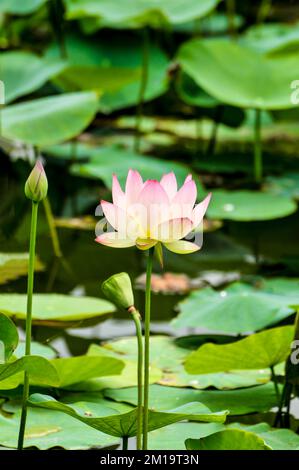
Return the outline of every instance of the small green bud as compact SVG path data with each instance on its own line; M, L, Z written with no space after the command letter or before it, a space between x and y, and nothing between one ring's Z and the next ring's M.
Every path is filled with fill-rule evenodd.
M128 274L124 272L113 275L102 283L102 290L108 299L114 303L118 307L126 310L134 305L134 296L131 282L130 278Z
M27 180L25 184L25 193L26 197L34 202L39 202L46 198L48 189L48 184L46 174L43 166L40 160L37 161Z

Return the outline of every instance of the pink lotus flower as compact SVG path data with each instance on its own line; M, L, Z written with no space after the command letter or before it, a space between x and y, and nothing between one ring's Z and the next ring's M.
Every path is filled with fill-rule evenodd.
M188 241L183 239L190 235L202 222L212 194L209 194L202 202L195 206L197 195L197 189L191 174L187 177L182 187L178 190L176 178L173 172L163 176L160 182L153 180L143 181L141 175L136 171L130 170L127 177L125 192L123 192L117 178L114 174L112 190L113 203L101 200L101 206L104 214L113 231L104 232L96 238L97 242L111 247L120 248L135 246L143 251L153 247L160 242L169 250L176 253L185 254L195 252L201 248L201 244Z

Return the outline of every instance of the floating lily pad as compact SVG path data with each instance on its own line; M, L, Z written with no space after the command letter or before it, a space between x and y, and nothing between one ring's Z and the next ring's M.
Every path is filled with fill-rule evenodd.
M155 381L161 385L177 387L190 387L196 389L204 389L212 387L221 390L226 390L250 387L261 384L265 384L271 380L271 373L269 369L263 369L250 371L246 370L236 370L214 373L207 373L194 375L187 373L184 369L182 364L172 371L164 373L162 379Z
M23 51L14 51L12 52L2 52L0 57L1 77L5 87L5 103L8 103L20 97L39 89L42 86L53 76L59 73L64 67L64 63L61 61L52 61L41 58L32 53Z
M293 293L292 297L286 295L282 293L276 293L265 290L252 287L247 284L237 282L222 291L216 291L208 287L201 290L194 291L184 300L179 305L180 314L172 321L172 325L176 328L189 327L198 327L230 333L245 333L259 330L267 326L275 324L294 313L294 309L288 306L298 300L297 294Z
M241 191L237 191L215 190L213 193L213 197L207 213L211 218L220 219L225 219L248 222L249 221L270 220L285 217L293 213L297 210L297 205L291 198L260 192L243 190Z
M244 425L237 423L233 423L228 425L224 425L219 423L178 423L151 432L149 436L149 449L156 450L183 450L185 447L185 439L200 439L225 429L239 429L254 433L265 441L267 445L275 450L298 450L299 442L299 436L292 431L287 429L278 429L272 428L266 423L260 423L256 425Z
M64 414L50 410L37 409L29 408L26 427L24 447L26 448L31 447L43 450L60 447L65 449L74 450L81 450L88 449L92 447L104 447L117 445L119 440L106 434L104 434L79 422ZM17 444L20 422L21 411L19 407L13 415L6 416L0 412L0 443L2 447L16 448Z
M98 98L96 94L92 92L78 92L43 98L11 105L5 107L2 111L2 135L6 138L16 140L20 140L26 143L40 146L53 145L76 136L88 126L95 116L98 104Z
M272 428L266 423L261 423L254 425L246 425L235 423L227 425L212 423L207 424L195 423L176 423L164 429L157 430L152 432L149 437L149 448L159 450L183 450L185 446L184 442L187 438L197 440L226 429L236 429L250 432L263 439L266 444L274 450L297 450L299 443L299 436L292 431L287 429L278 429Z
M86 231L94 230L98 220L93 217L88 215L88 216L75 217L71 218L55 218L55 223L56 227L77 230L88 230Z
M3 284L9 281L16 279L20 276L27 275L28 271L28 267L29 253L0 253L0 284ZM35 264L35 271L42 271L44 267L38 257L36 257Z
M178 54L178 59L184 71L188 74L208 93L225 103L246 108L273 109L291 108L295 106L290 99L290 85L293 81L295 76L299 74L298 54L283 56L275 58L265 56L246 47L241 46L234 41L229 41L220 39L210 40L194 39L182 45Z
M125 355L121 352L111 350L92 344L87 353L88 356L95 356L99 355L101 356L105 355L109 357L113 357L120 360L124 363L124 369L117 375L111 375L103 377L99 377L91 379L76 386L73 389L85 391L99 391L108 388L122 388L126 387L137 386L137 354L134 356ZM159 364L153 365L152 363L149 373L149 383L157 383L162 377L162 371L158 365ZM131 340L136 343L136 338L132 336Z
M198 439L215 433L223 429L224 425L219 423L193 423L190 422L186 423L177 423L154 431L149 434L149 450L185 450L185 440L189 438Z
M236 423L232 423L226 427L231 428L245 430L254 433L263 439L269 447L270 447L274 450L299 450L299 437L296 433L291 430L287 429L280 429L272 428L266 423L260 423L253 425L244 425Z
M14 324L7 316L0 312L0 364L6 362L10 358L14 351L17 347L19 339L18 334L17 328Z
M286 326L272 329L271 329L252 335L230 344L221 345L217 345L210 343L205 344L196 351L190 354L185 363L185 367L188 373L193 373L197 374L211 372L218 372L232 370L239 368L244 369L259 369L272 367L286 360L290 353L290 349L294 334L294 326Z
M189 351L177 346L176 345L173 338L166 336L162 336L158 335L151 338L151 342L152 346L150 352L150 360L151 364L159 367L169 369L175 366L185 358ZM127 337L104 343L104 348L117 353L121 356L124 356L128 359L136 359L137 353L137 342L135 337Z
M256 385L268 382L272 378L269 370L242 371L238 370L221 373L208 373L195 376L187 373L184 369L183 362L189 354L190 350L179 346L173 338L165 336L153 336L151 339L151 349L150 353L151 357L151 378L153 382L168 386L177 387L191 387L197 389L202 389L212 387L223 389L232 389ZM137 357L136 338L129 337L106 343L104 349L110 350L119 353L115 356L121 359L126 358L126 367L128 366L128 362ZM125 387L135 385L135 383L129 384L124 381L119 380L120 386ZM117 386L112 384L108 377L108 384L106 380L106 388L117 388ZM160 374L153 375L156 368L160 370ZM90 351L92 352L98 348L94 345ZM134 376L136 381L136 364L135 366Z
M99 43L74 36L66 37L67 61L67 68L58 76L53 79L54 83L65 91L84 90L100 90L101 99L98 103L98 109L105 113L109 113L113 111L137 104L139 96L142 61L142 43L138 38L116 37L111 37L106 41L103 37ZM145 101L152 100L165 92L168 86L167 69L169 61L166 55L156 44L152 43L149 49L149 61L148 78L145 95ZM58 46L53 44L46 53L47 58L57 59L60 55ZM130 49L130 54L126 53Z
M129 437L135 436L137 431L137 412L136 408L131 411L124 413L116 412L111 408L111 414L107 415L107 411L102 409L96 404L89 403L88 413L84 412L81 407L76 409L76 404L72 404L72 406L66 405L47 395L33 394L29 400L29 405L63 412L104 433L118 437L128 436ZM227 413L224 411L213 413L204 405L197 403L188 403L172 410L162 411L157 411L149 410L149 420L148 425L150 431L156 429L160 428L179 421L191 419L194 421L213 422L217 422L224 423Z
M116 147L110 147L99 150L97 154L93 154L88 163L78 164L73 164L71 170L74 175L95 179L101 179L107 187L111 188L112 182L112 175L117 170L117 175L121 184L125 184L126 177L129 169L132 168L140 172L144 179L160 179L163 174L173 171L175 172L178 182L182 184L186 176L190 173L190 169L186 166L180 163L164 160L149 156L144 156L128 151L120 149Z
M270 410L272 407L277 406L277 399L273 384L274 383L270 383L249 388L226 391L209 391L195 390L184 388L167 387L159 385L151 385L149 395L150 407L154 409L165 410L180 406L184 404L197 401L208 407L212 411L216 411L228 409L231 415L241 415L256 412L262 412ZM108 389L103 392L106 397L118 401L135 405L137 404L137 387L124 389Z
M186 439L186 449L189 450L245 450L271 450L271 449L262 438L253 433L239 429L228 429L200 439Z
M259 287L265 291L277 295L283 295L288 296L290 300L289 304L293 304L294 300L294 296L297 296L299 287L299 278L284 278L276 277L274 278L266 279L264 278L259 281L258 282Z
M277 195L292 198L299 202L299 173L288 173L281 176L269 176L265 179L264 188L265 191L274 195Z
M76 19L84 17L98 17L100 25L112 27L119 26L142 27L148 25L154 27L162 27L171 24L176 24L183 23L190 20L204 16L213 10L219 2L219 0L202 0L198 4L191 0L187 0L183 3L179 0L164 0L163 5L157 0L124 0L120 3L115 3L108 0L102 0L95 2L91 0L66 0L67 14L67 19Z
M33 301L33 323L51 326L82 326L82 321L94 319L100 320L105 318L115 311L115 307L109 302L105 300L91 297L78 297L59 294L35 294ZM23 320L26 320L26 302L27 296L24 294L0 294L0 311L12 317Z

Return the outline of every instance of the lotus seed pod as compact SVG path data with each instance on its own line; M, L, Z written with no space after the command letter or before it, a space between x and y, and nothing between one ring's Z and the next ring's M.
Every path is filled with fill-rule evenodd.
M111 301L118 307L126 310L134 305L134 296L131 282L130 278L128 274L124 272L113 275L102 283L102 290L106 297Z

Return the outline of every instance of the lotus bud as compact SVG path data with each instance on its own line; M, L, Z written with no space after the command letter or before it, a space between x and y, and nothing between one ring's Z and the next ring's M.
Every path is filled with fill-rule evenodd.
M42 163L39 159L35 165L28 178L25 184L25 193L26 197L36 203L41 201L46 198L48 189L48 184L46 174L43 167Z
M115 304L119 308L127 310L134 305L134 296L131 282L130 278L128 274L124 272L113 275L102 283L102 290L106 297Z

